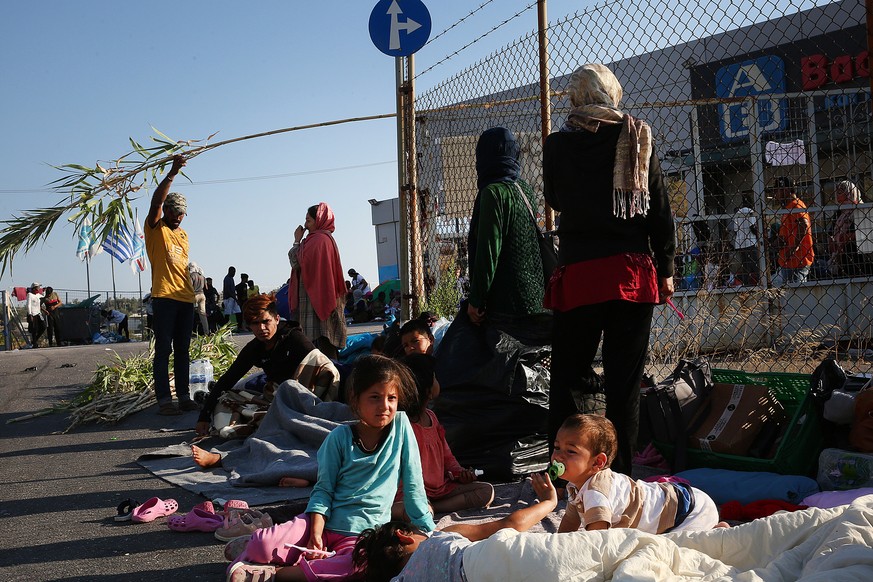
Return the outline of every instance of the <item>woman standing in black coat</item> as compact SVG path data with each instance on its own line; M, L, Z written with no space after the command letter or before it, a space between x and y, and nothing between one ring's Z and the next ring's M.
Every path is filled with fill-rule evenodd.
M623 89L613 73L602 64L586 64L571 74L569 89L572 109L562 129L548 136L544 148L544 196L552 208L561 212L559 231L559 267L547 290L545 304L554 310L550 396L549 427L552 441L564 419L578 410L579 386L592 386L592 364L602 337L602 357L606 395L606 415L615 425L619 439L619 452L613 468L629 475L639 424L639 388L647 354L653 307L673 295L675 240L673 220L659 162L653 148L650 126L618 109Z

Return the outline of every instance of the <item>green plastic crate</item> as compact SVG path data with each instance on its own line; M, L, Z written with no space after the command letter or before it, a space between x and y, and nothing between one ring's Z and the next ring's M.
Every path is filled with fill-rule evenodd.
M745 471L758 471L785 474L812 475L822 446L819 415L808 393L810 385L810 375L768 372L758 373L721 369L712 369L713 381L717 383L764 385L773 390L777 399L785 408L787 417L791 419L790 424L783 433L774 457L769 459L746 457L706 451L691 448L687 448L687 468L716 468ZM656 448L672 462L674 447L670 444L655 442Z

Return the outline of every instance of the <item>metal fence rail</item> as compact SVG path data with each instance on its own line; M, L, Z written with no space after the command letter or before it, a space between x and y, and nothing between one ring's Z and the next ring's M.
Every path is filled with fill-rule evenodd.
M549 131L559 130L570 108L564 91L570 73L583 63L603 62L612 68L624 87L623 110L650 123L668 186L677 228L676 305L688 316L682 321L669 309L657 309L653 332L652 362L668 369L680 357L706 353L718 361L737 361L760 370L809 371L829 351L868 371L873 357L873 305L873 153L865 4L859 0L828 2L788 0L729 0L674 3L657 0L633 2L605 2L548 26L548 59L541 62L539 37L535 31L421 94L404 111L415 120L404 154L414 162L413 187L405 196L411 289L421 308L450 312L458 301L457 279L467 272L466 238L476 193L475 144L482 131L493 126L508 126L522 143L522 176L542 198L542 130L544 116L551 115ZM775 184L788 177L811 215L815 257L805 282L785 284L778 279L778 255L785 243L778 226L791 214L773 197ZM838 199L834 191L842 181L851 181L860 191L861 203ZM539 97L541 67L546 67L551 96L544 115ZM541 202L539 216L542 226L551 225L551 211Z

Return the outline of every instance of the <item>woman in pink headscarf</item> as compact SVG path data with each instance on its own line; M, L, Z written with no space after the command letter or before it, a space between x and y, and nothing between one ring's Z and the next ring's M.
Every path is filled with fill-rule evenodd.
M297 318L304 332L322 353L334 360L338 360L338 351L346 346L347 333L343 309L346 290L339 252L332 234L335 229L333 212L326 203L322 202L307 209L305 223L297 227L294 233L294 243L288 254L292 268L288 295L292 316ZM309 234L304 238L305 230Z

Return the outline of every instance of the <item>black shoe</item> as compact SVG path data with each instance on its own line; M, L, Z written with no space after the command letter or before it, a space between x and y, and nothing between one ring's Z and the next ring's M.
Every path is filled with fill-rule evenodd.
M186 412L189 411L200 410L201 406L192 400L184 400L179 402L179 409Z

